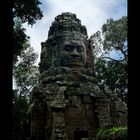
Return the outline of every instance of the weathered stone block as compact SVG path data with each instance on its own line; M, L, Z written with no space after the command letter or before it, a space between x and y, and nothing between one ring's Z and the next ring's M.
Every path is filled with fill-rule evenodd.
M119 119L115 120L113 115L116 110L120 112L119 108L121 104L120 102L116 102L116 109L113 108L114 103L110 103L110 99L107 98L99 88L95 77L94 64L94 50L90 43L88 39L86 27L82 25L80 20L76 16L76 15L68 12L60 14L56 17L50 28L48 35L48 39L44 42L41 43L42 48L41 55L41 59L39 65L40 74L39 81L39 87L34 88L32 94L32 103L29 110L29 115L30 139L39 140L82 140L86 139L91 140L95 140L97 129L104 126L107 123L117 122L121 122Z

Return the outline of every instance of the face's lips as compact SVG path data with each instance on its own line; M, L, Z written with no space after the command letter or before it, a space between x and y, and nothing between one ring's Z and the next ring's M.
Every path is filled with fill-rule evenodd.
M81 62L79 60L75 59L70 59L69 62Z
M75 67L79 66L78 67L80 66L81 67L80 61L81 63L80 59L71 59L73 58L69 59L68 65L73 66L77 66Z
M80 58L69 58L69 62L80 62Z

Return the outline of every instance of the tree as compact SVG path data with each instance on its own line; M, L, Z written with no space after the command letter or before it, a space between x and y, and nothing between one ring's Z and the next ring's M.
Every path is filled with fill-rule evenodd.
M20 57L18 58L18 62L14 65L13 72L13 77L15 81L16 84L14 89L13 90L13 139L16 140L20 140L20 138L24 136L22 136L22 131L21 124L27 117L27 113L29 105L30 93L33 87L37 85L38 83L38 73L39 75L38 67L34 64L38 56L37 55L34 51L32 47L30 47L30 44L26 44L26 50L22 51Z
M92 47L93 46L94 47L96 56L100 56L96 58L95 65L97 80L98 78L100 89L101 87L104 92L104 93L109 95L109 93L114 94L115 94L125 102L127 103L127 86L128 82L127 75L128 56L127 37L127 17L123 17L117 20L109 19L108 18L106 23L102 25L102 30L97 32L90 37ZM112 58L111 54L113 53L115 54Z
M105 23L102 27L102 32L104 40L103 41L103 49L107 51L115 50L116 51L121 53L122 59L119 59L119 61L125 61L127 63L128 58L128 54L127 51L128 53L127 40L127 17L123 17L120 19L115 21L112 19L108 19L106 25ZM110 59L109 57L108 59Z
M38 0L14 0L13 3L13 14L14 18L18 18L16 17L20 18L21 22L23 23L28 22L28 24L32 25L37 22L35 21L38 20L42 18L43 17L42 12L39 7L39 5L42 3Z
M20 55L19 60L14 67L13 71L13 75L15 79L16 84L18 93L19 93L19 97L24 96L26 96L29 92L30 94L30 92L35 85L38 84L38 73L39 75L38 67L35 65L34 64L38 56L34 51L32 47L28 46L29 47L25 50L21 52L21 57Z
M30 46L29 41L30 37L25 34L25 31L26 29L22 27L22 24L26 22L29 24L27 25L32 25L36 23L36 20L38 20L42 18L43 16L42 12L39 7L39 5L42 3L38 0L14 0L13 5L13 20L14 24L13 33L13 72L14 70L13 77L15 78L18 89L18 93L23 96L24 93L26 95L27 90L29 93L29 89L27 88L31 88L34 84L32 75L37 71L35 66L33 66L34 61L35 61L37 56L33 51L33 50ZM32 81L30 81L30 76L32 76ZM20 59L17 58L19 57ZM34 79L36 82L35 78ZM27 78L28 76L28 80Z
M30 37L26 35L25 31L27 30L21 25L26 22L31 26L36 23L36 20L40 20L43 16L42 11L41 12L39 5L42 3L38 0L14 0L13 3L13 10L12 8L13 16L13 66L13 78L15 82L15 88L13 88L13 126L14 124L13 131L13 136L14 140L18 140L21 138L21 134L20 123L25 119L27 110L28 109L30 92L34 86L38 83L38 67L34 65L35 62L37 58L37 55L31 47L29 41Z
M37 61L38 56L34 51L34 50L29 44L25 44L29 46L26 46L26 50L22 51L20 57L18 57L18 62L14 65L13 69L13 73L14 85L15 86L13 90L14 95L13 96L17 98L13 98L13 103L15 104L21 100L21 99L25 98L28 104L28 101L32 88L38 84L38 79L39 73L38 66L35 65L36 59Z
M25 28L22 27L22 24L26 22L29 24L27 25L32 25L36 23L36 20L40 20L43 16L42 12L39 7L39 5L42 3L38 0L14 0L13 3L13 21L14 25L13 32L13 63L14 65L17 61L17 57L20 56L21 51L26 49L26 42L28 42L29 38L30 37L25 34Z
M13 98L14 107L16 107L15 103L16 104L19 104L19 100L20 102L23 98L23 101L26 101L30 91L32 88L37 82L37 78L38 70L37 66L35 66L33 65L37 58L37 54L35 54L33 48L30 47L30 45L29 41L30 37L26 35L25 30L26 32L26 29L22 27L22 24L26 22L29 24L27 25L32 25L36 23L36 20L40 20L43 16L42 12L39 6L42 3L38 0L14 0L13 3L13 11L12 9L13 15L13 24L14 22L13 31L13 79L15 80L16 86L17 89L13 89L13 93L16 94L16 100ZM14 96L15 98L15 95L13 95Z
M25 28L22 27L22 24L20 20L19 19L15 19L15 22L13 34L13 63L15 64L18 60L18 56L20 56L21 52L21 51L25 50L28 45L26 45L30 38L28 38L30 37L26 35L25 32L26 31Z

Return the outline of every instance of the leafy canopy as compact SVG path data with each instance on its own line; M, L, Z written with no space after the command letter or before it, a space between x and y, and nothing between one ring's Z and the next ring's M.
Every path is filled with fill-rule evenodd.
M115 94L125 102L127 103L127 87L128 81L127 76L128 76L127 72L128 62L128 56L127 37L127 18L126 16L117 20L109 19L107 19L106 23L102 25L102 30L97 32L90 37L91 43L95 51L96 59L95 64L95 68L96 74L100 88L104 91L105 94ZM116 55L111 55L113 53Z
M14 0L13 5L13 14L14 18L17 17L19 17L22 23L28 22L28 24L32 25L36 23L36 20L38 20L42 18L43 17L42 10L41 12L39 5L42 3L38 0Z
M20 132L20 122L24 120L25 118L29 103L28 101L30 94L30 92L34 86L38 83L38 68L39 67L35 66L35 62L38 56L36 54L31 46L29 41L30 37L25 33L26 29L24 28L23 27L23 23L27 23L32 26L32 25L36 23L36 21L42 19L43 15L41 10L39 6L42 3L38 0L13 0L13 10L12 8L13 16L13 79L14 83L13 92L13 117L14 123L13 138L16 139L21 139L19 138Z
M26 22L29 24L27 25L32 25L36 23L36 21L42 19L43 15L41 10L39 6L42 3L38 0L14 0L13 3L13 21L14 25L13 32L13 64L14 64L18 61L17 57L20 56L21 51L26 49L26 44L27 44L29 40L29 36L27 36L25 32L26 30L26 29L22 27L22 24Z

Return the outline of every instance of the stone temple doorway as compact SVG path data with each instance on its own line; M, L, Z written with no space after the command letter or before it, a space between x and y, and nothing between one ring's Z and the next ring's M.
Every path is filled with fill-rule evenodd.
M79 129L81 128L76 128L74 132L74 140L88 140L88 131L82 130Z

